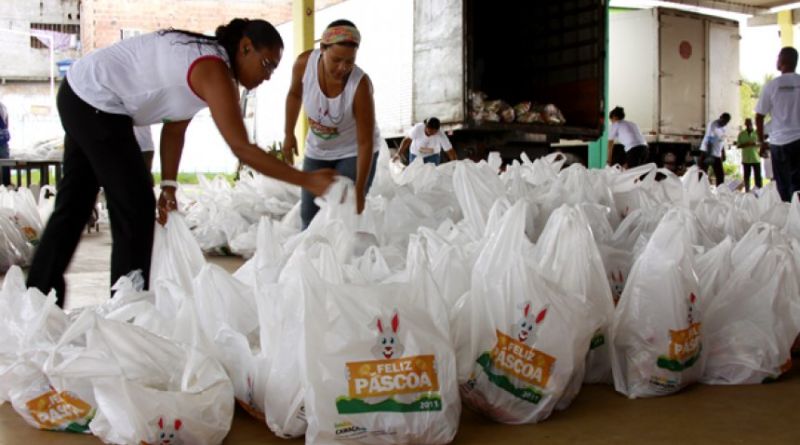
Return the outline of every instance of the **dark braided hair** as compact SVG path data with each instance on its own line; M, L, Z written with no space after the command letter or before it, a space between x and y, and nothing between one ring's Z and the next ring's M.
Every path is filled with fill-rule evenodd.
M237 78L236 67L234 62L240 40L244 37L248 37L252 42L255 49L278 46L284 47L283 40L275 27L267 21L259 19L252 20L239 18L235 18L225 25L221 25L216 29L214 37L191 31L170 28L159 31L160 35L171 33L177 33L189 36L195 39L187 43L210 44L216 44L222 46L226 53Z

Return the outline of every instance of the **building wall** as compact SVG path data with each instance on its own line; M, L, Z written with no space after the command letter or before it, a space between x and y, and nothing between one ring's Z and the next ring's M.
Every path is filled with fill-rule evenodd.
M282 0L93 0L83 0L82 5L82 38L84 53L110 45L120 40L122 30L149 32L172 27L206 33L213 33L217 26L226 23L236 17L264 19L274 24L285 22L291 19L291 1Z
M10 145L12 157L17 156L23 151L29 151L36 143L53 138L59 138L63 136L63 132L58 115L54 111L52 98L48 82L8 82L0 85L0 99L6 107L9 115L9 129L11 136Z
M31 37L25 33L30 32L32 24L65 25L80 26L79 0L2 0L2 8L0 8L0 52L3 56L3 62L0 66L0 80L40 80L47 79L50 75L50 53L48 48L32 48ZM56 51L54 55L54 61L78 56L78 50Z

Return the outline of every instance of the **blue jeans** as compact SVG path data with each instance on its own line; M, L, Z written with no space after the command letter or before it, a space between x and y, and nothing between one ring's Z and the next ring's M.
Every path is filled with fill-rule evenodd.
M2 167L1 172L2 170L2 185L7 186L11 185L11 167ZM9 148L7 144L2 144L0 147L0 159L6 159L10 158L10 153Z
M426 163L430 163L435 165L439 165L441 160L441 155L439 154L432 154L434 155L430 155L423 157L423 162ZM409 155L409 163L413 162L416 158L417 156L411 153Z
M773 172L779 193L783 201L790 202L792 196L795 192L800 191L800 139L784 145L774 145L770 144L771 161L773 166Z
M303 171L308 172L314 171L325 168L331 168L336 170L339 175L347 177L355 181L357 172L357 156L336 160L320 160L311 158L306 156L303 163ZM307 228L311 221L319 210L319 208L314 202L314 195L309 192L305 189L302 189L301 196L301 211L302 227L304 231ZM374 152L370 170L367 180L365 194L369 191L375 175L378 152Z

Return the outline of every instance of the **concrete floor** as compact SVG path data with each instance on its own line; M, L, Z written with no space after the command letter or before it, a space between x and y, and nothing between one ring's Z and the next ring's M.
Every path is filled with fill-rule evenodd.
M496 424L468 410L463 411L460 429L454 444L525 444L536 443L559 444L675 444L800 444L800 367L796 361L794 370L775 384L730 387L695 385L676 395L654 399L628 400L608 386L594 385L585 386L569 408L538 425L512 426ZM100 302L108 297L108 262L110 251L110 239L107 227L103 227L99 233L86 234L68 274L68 309ZM27 425L12 409L8 403L0 407L0 445L13 444L100 444L99 439L90 436L38 431ZM231 431L224 444L301 443L301 440L287 441L277 438L266 427L237 408ZM213 257L210 261L232 271L242 263L242 259Z

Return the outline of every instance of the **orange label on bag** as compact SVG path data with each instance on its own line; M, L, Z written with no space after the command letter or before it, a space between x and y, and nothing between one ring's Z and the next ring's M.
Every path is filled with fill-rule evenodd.
M48 430L60 430L66 428L70 423L83 420L92 412L92 407L87 403L80 399L75 395L65 391L60 393L54 390L52 390L26 402L26 406L41 429Z
M495 367L529 384L543 388L547 386L556 358L529 346L497 330L497 343L491 353L492 362Z
M669 358L674 360L683 361L696 355L699 349L700 344L699 337L701 323L694 323L687 329L675 331L670 329Z
M438 377L434 365L434 355L421 355L396 359L363 361L346 363L346 367L348 374L349 397L361 399L368 397L376 397L415 393L439 391Z

